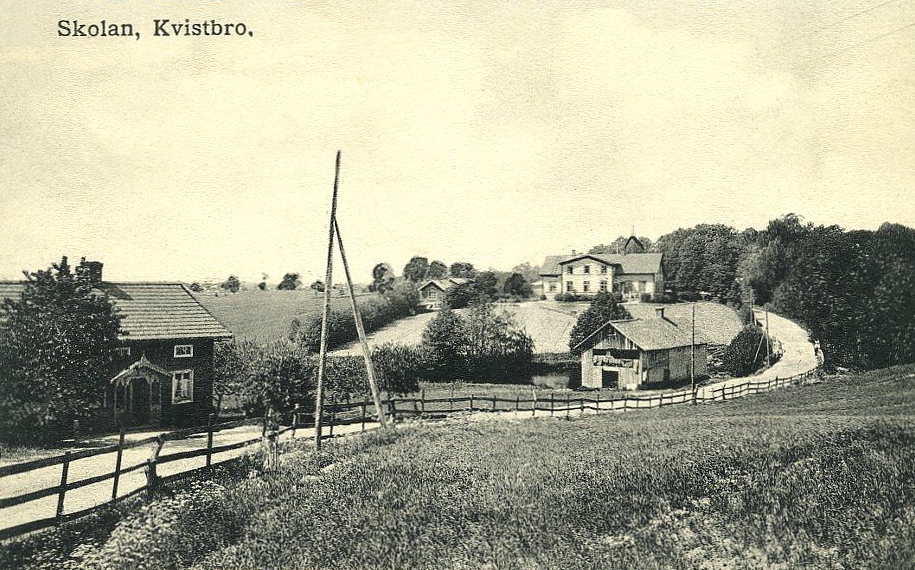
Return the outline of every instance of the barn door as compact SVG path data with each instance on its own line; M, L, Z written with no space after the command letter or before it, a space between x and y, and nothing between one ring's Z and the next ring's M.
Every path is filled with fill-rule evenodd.
M601 378L602 380L602 388L608 388L617 389L619 382L619 372L616 370L602 370Z

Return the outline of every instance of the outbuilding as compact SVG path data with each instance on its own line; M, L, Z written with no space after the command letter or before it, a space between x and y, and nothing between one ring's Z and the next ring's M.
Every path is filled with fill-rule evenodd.
M611 388L630 389L649 388L655 385L688 381L692 376L699 378L707 376L707 342L700 338L693 340L694 336L691 326L678 325L664 316L664 308L658 307L654 319L633 319L609 321L602 326L576 346L572 351L581 354L581 366L582 386L589 388Z

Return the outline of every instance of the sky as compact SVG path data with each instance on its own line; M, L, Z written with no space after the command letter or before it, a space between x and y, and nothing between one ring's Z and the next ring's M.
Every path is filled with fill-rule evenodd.
M565 1L545 0L320 2L310 1L0 0L0 278L18 278L23 270L44 269L63 255L101 260L108 280L221 280L231 273L249 281L279 282L285 272L296 271L306 280L323 278L335 153L342 152L337 219L355 281L366 282L375 263L388 262L399 272L412 255L501 269L613 240L632 231L652 238L703 222L763 228L769 220L792 211L815 223L874 230L886 220L915 227L915 4L910 0ZM253 35L238 37L153 37L153 19L186 20L244 23ZM58 37L58 21L133 23L141 39Z

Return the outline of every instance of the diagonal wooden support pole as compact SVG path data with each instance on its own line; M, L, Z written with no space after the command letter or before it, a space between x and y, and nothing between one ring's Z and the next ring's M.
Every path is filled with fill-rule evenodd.
M337 242L339 249L349 292L354 319L366 366L368 380L376 410L379 423L382 428L388 428L382 406L369 346L367 341L361 316L356 302L353 284L350 273L338 222L334 219L334 227L336 231Z

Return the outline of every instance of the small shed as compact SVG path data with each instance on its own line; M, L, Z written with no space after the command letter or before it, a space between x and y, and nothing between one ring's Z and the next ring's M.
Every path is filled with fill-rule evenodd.
M655 319L633 319L609 321L576 346L572 351L581 353L582 386L590 388L613 388L628 389L649 388L654 385L690 380L691 372L697 378L707 376L707 342L699 337L693 342L694 336L690 326L679 325L664 317L664 308L657 308Z
M448 290L458 285L466 283L470 281L470 279L449 277L450 278L429 280L418 288L421 298L420 303L428 310L436 310L441 309L444 305L445 297Z

